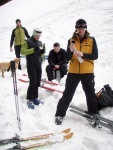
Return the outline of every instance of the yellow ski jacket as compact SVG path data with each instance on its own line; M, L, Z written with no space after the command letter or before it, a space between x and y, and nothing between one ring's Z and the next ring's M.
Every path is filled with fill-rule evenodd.
M75 33L75 38L71 38L68 42L67 51L67 53L66 57L69 62L70 60L69 64L69 68L68 72L70 73L83 74L90 73L94 73L94 59L95 61L98 57L98 50L95 38L90 36L89 35L87 32L83 40L80 42L79 36L76 34ZM85 61L82 63L80 63L76 57L73 52L71 52L69 47L72 41L75 41L75 46L76 50L81 51L83 53L83 57L81 58Z

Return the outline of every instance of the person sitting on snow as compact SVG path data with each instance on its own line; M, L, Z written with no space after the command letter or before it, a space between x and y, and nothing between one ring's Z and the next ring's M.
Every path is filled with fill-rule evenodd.
M48 60L49 65L46 66L46 70L47 76L49 81L52 81L54 79L53 72L54 71L59 70L60 72L60 78L61 78L65 77L63 76L67 74L67 67L66 56L65 58L66 54L66 51L64 49L60 48L60 44L58 43L54 43L53 48L49 53Z

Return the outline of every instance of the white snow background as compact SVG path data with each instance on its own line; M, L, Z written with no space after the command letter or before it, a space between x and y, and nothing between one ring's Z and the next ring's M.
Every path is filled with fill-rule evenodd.
M82 18L87 21L88 29L91 35L95 37L98 45L99 54L99 58L95 62L95 89L97 93L105 84L109 84L113 89L113 77L112 73L113 63L113 0L40 0L13 0L0 8L0 62L4 61L9 62L15 58L14 50L11 54L10 49L10 38L13 28L15 28L15 20L19 18L22 22L23 27L26 27L31 36L33 28L41 27L43 33L41 39L42 42L46 44L46 53L47 55L52 48L54 42L59 42L61 45L61 47L66 49L67 45L67 41L72 35L75 29L75 24L76 20ZM16 71L17 75L18 93L19 106L22 130L19 131L17 123L14 92L13 85L13 79L10 74L10 72L5 72L5 78L2 78L0 71L0 139L8 138L13 137L17 134L23 137L38 135L53 132L55 133L67 128L71 128L71 130L74 134L70 140L60 143L55 144L51 146L43 147L39 149L54 150L65 150L106 150L113 150L113 135L109 130L104 128L100 129L91 127L86 119L78 115L71 113L68 108L67 114L61 126L57 126L54 121L55 119L56 106L62 94L57 92L51 92L41 88L39 90L39 98L45 103L42 105L36 106L34 110L28 109L26 103L26 95L28 83L23 83L18 80L19 78L26 79L28 78L21 75L27 73L26 68L26 62L24 57L21 60L22 67L22 71L18 70ZM87 109L85 96L82 87L80 83L71 103L72 104L84 109ZM106 108L99 112L102 116L113 120L113 108ZM61 86L51 86L56 89L63 91L65 86L65 82L66 76L60 82ZM42 66L43 70L42 78L47 78L45 70L46 64L47 66L47 61L45 61ZM5 146L0 146L0 150L3 150L7 148L11 147L16 144L10 144ZM28 144L33 142L29 141ZM46 86L50 86L46 84Z

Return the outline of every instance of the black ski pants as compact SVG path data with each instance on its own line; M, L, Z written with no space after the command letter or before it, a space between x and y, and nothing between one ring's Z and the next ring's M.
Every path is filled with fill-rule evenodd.
M19 58L20 60L20 57L21 45L17 45L15 46L14 46L16 58ZM22 70L21 69L21 66L19 61L18 69Z
M40 85L41 78L42 72L41 64L40 66L38 63L38 65L34 62L32 63L28 63L27 65L27 69L29 80L29 86L27 92L27 97L25 97L29 100L32 100L36 98L38 98L38 88Z
M88 111L94 113L94 114L98 114L97 106L97 102L94 86L95 84L94 79L94 75L93 73L87 74L80 74L68 73L66 81L66 84L64 92L62 97L59 101L57 107L57 108L55 116L60 116L64 117L71 101L72 101L73 96L75 92L79 82L81 81L84 92L85 92L87 105L88 109Z
M46 67L46 71L49 82L50 81L54 79L53 72L54 70L52 69L55 68L50 65L47 65ZM65 77L63 76L67 74L67 64L62 64L59 69L57 69L54 71L58 70L60 71L60 78L61 78Z

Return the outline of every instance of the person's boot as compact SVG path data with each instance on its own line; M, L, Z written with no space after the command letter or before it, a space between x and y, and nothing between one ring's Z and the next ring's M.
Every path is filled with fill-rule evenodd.
M36 97L33 101L34 105L37 105L42 104L44 103L37 98Z
M27 100L27 105L29 109L34 109L35 108L34 104L32 100Z
M59 116L56 116L55 121L55 122L57 125L61 125L63 120L63 117Z

